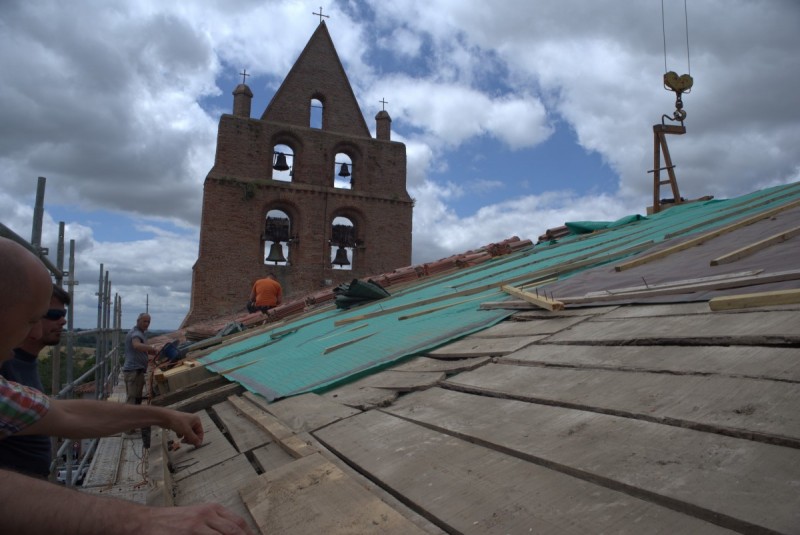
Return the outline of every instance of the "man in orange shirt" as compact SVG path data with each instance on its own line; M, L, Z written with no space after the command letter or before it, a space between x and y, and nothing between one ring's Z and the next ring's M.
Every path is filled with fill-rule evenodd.
M272 272L267 277L256 281L253 286L249 300L248 309L251 313L259 310L265 313L269 309L281 304L282 298L282 287Z

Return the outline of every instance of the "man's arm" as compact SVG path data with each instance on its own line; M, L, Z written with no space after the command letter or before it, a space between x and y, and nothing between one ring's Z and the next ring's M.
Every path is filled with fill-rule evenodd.
M147 354L151 354L155 355L159 352L153 346L146 344L138 338L133 338L131 346L137 351L143 352Z
M153 425L173 430L183 441L196 446L201 444L203 439L203 429L199 418L195 415L155 406L123 404L105 401L85 400L64 400L50 399L50 408L44 416L31 425L23 429L19 434L36 434L75 438L91 438L110 435L130 429Z
M189 535L222 533L237 535L253 535L245 521L219 504L206 504L182 507L150 507L114 498L104 497L79 492L9 471L0 470L0 512L2 519L3 532L21 535L48 533L100 535L119 534Z

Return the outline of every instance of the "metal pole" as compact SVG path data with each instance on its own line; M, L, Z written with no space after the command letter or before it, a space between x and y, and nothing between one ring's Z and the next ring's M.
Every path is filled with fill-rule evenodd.
M53 347L51 351L52 364L51 393L56 394L61 388L61 342ZM57 259L56 264L59 272L56 276L56 286L63 287L64 248L64 238L65 222L59 222L59 233L57 251Z
M74 325L73 317L74 307L74 286L79 283L74 279L75 257L75 240L70 240L69 247L69 266L67 286L70 299L70 304L68 305L67 326L68 338L67 336L66 377L67 384L71 383L73 379L74 337L74 333L73 329Z
M122 327L121 323L122 319L122 297L117 294L116 299L117 304L115 311L115 345L117 348L117 353L115 357L115 372L114 376L116 385L116 379L119 377L123 353Z
M41 245L42 227L44 207L44 197L46 182L46 177L38 177L37 188L34 211L31 238L31 245L37 250L37 256L43 256Z
M97 325L98 333L96 336L95 359L97 365L95 375L95 399L101 399L101 382L102 378L101 369L101 359L103 358L102 329L102 317L103 295L104 286L103 285L103 280L104 266L101 262L97 296L98 297L97 312Z
M105 309L103 315L103 326L106 332L105 338L106 342L106 347L105 354L108 355L103 364L104 377L103 382L103 399L106 399L111 393L110 389L111 385L110 379L113 367L111 360L111 353L114 348L114 343L113 334L111 331L111 281L108 277L108 272L106 272L106 298Z
M107 381L109 372L109 368L107 356L110 350L110 339L108 327L109 327L110 293L110 287L109 272L106 270L104 284L103 309L103 339L104 347L103 351L102 378L102 399L106 399L108 395L107 388Z

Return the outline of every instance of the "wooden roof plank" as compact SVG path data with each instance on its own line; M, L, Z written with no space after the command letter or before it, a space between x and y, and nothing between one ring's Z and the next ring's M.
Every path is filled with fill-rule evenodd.
M503 338L552 334L571 327L589 318L586 316L553 316L546 319L526 319L522 321L504 321L482 331L473 334L468 338Z
M736 222L708 232L696 237L689 239L677 244L649 254L638 256L631 260L615 265L615 271L622 271L648 263L663 258L672 254L701 244L724 234L732 232L746 226L757 222L763 219L771 217L783 211L791 209L800 205L800 199L796 200L742 219Z
M765 389L764 380L713 376L684 375L592 369L588 370L491 364L447 379L442 385L447 388L490 396L498 396L622 416L723 434L768 443L800 448L800 415L797 411L798 386L794 383L771 381Z
M240 454L204 471L195 473L183 480L177 488L175 498L175 505L189 505L201 503L218 503L228 508L245 520L252 529L256 528L256 524L240 497L238 491L242 486L256 480L258 475L244 455Z
M755 253L766 248L783 242L799 234L800 234L800 226L798 226L774 235L746 246L740 248L711 260L709 265L714 266L730 263Z
M252 450L252 455L264 473L274 469L294 461L295 458L289 454L275 442L271 442L263 446Z
M800 383L800 359L796 348L783 348L760 346L618 346L537 344L529 346L502 358L502 363L532 366L554 366L581 369L597 369L667 373L686 375L711 375L765 379Z
M729 525L749 525L755 531L789 532L800 523L800 495L795 489L800 473L800 450L771 445L632 419L507 399L489 398L438 389L430 390L405 397L385 411L400 417L502 451L512 451L518 456L577 476L605 482L605 487L625 487L634 495L647 496L657 503L671 503L674 507L708 519L722 516L730 519ZM720 489L725 489L726 497L721 496Z
M308 393L298 396L294 396L269 404L266 409L296 433L312 431L336 421L360 413L358 409L350 408L313 393Z
M237 396L231 396L229 400L233 406L237 408L244 416L263 429L293 457L298 458L311 454L316 450L306 444L295 436L293 432L275 417L254 404Z
M369 387L394 390L400 392L407 392L426 389L436 384L445 378L447 374L438 371L428 372L398 372L391 370L387 370L369 376L362 380L364 385Z
M471 370L491 362L491 357L479 357L467 358L456 360L448 360L434 359L426 357L417 357L405 363L393 367L391 371L400 372L442 372L449 374Z
M796 280L800 279L800 270L795 269L768 273L761 273L756 275L708 280L680 285L670 285L662 287L636 291L596 293L572 297L567 296L558 298L565 304L578 304L609 301L620 301L655 297L665 295L687 294L708 291L719 290Z
M255 425L247 418L235 407L227 400L213 406L212 409L224 426L235 446L239 452L243 453L254 449L264 445L272 440L271 436L260 427Z
M262 533L317 533L334 534L357 533L362 534L413 535L426 533L413 523L359 484L320 454L316 453L265 473L253 482L242 487L239 493Z
M800 303L800 289L791 289L775 291L743 294L727 296L723 296L712 298L709 302L710 309L714 311L739 309L792 304Z
M202 411L196 414L200 417L204 432L204 441L202 446L198 447L182 444L179 449L168 453L169 461L172 468L174 481L180 481L196 473L221 463L238 455L236 450L212 421L206 412Z
M401 495L408 505L449 533L499 534L512 533L538 533L542 534L611 532L629 535L657 531L668 525L671 532L696 533L730 533L723 528L616 490L607 488L413 423L379 411L370 411L319 430L314 435L361 471L396 495Z
M467 337L434 350L427 353L427 356L434 358L462 358L488 356L500 356L508 354L543 339L547 335L538 335L534 336L522 336L496 339L492 339L472 337Z
M322 396L332 401L343 405L361 410L368 410L373 408L387 406L397 398L399 394L396 390L375 388L366 386L357 381L337 387L322 394Z
M610 345L676 345L783 345L790 346L800 344L800 333L797 329L797 312L789 310L785 311L776 310L767 315L757 311L747 311L723 314L711 312L686 316L657 316L604 321L601 316L577 324L570 329L557 332L547 338L547 343L556 343Z

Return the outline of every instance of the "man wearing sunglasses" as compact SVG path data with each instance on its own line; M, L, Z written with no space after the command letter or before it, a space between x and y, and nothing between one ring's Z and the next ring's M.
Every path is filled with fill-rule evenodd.
M113 534L191 535L199 533L224 533L232 535L252 535L244 520L220 504L167 507L151 507L119 499L77 492L6 469L0 469L0 531L19 535L47 533L76 534ZM202 424L197 416L160 407L138 406L100 401L51 399L38 391L0 377L0 441L14 434L42 434L83 438L110 435L131 427L155 425L172 430L187 442L199 447L203 440ZM42 337L42 316L46 314L52 293L50 276L43 264L25 248L0 236L0 362L9 359L13 348L30 336ZM46 504L46 514L42 514L42 504Z
M29 335L14 351L14 357L0 366L0 375L7 379L35 389L41 392L44 391L38 370L38 356L45 347L56 345L60 342L66 315L66 307L70 302L70 295L60 287L53 285L53 291L48 310L40 321L42 335ZM10 469L36 477L46 479L50 473L51 450L51 439L44 435L31 435L29 436L13 436L0 442L0 467Z

